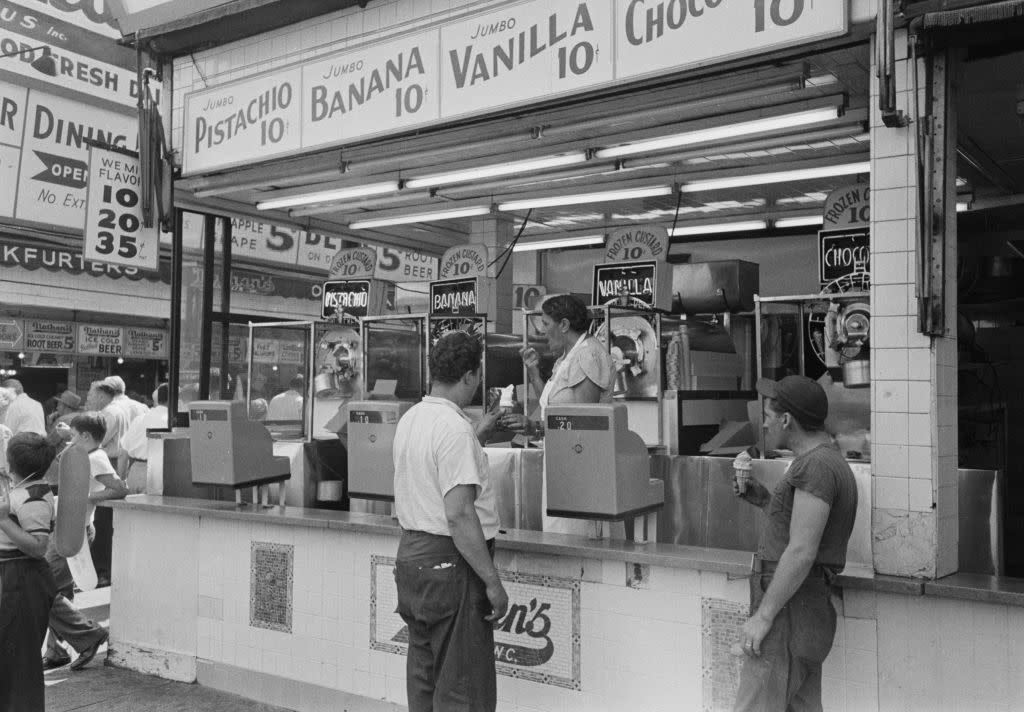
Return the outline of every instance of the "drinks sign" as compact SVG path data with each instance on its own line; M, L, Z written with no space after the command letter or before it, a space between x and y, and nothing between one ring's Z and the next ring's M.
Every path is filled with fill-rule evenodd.
M494 629L494 655L498 674L573 690L581 690L580 654L580 580L518 572L499 571L499 575L509 597L508 611ZM393 573L395 558L371 556L371 649L402 655L407 655L409 637L408 628L397 612L397 592Z
M167 334L165 330L134 327L125 327L124 357L138 359L167 359Z
M42 351L60 353L74 353L76 344L76 332L75 323L44 320L27 319L24 323L25 327L25 350L30 351Z
M121 327L78 324L78 354L85 355L122 356L124 331Z

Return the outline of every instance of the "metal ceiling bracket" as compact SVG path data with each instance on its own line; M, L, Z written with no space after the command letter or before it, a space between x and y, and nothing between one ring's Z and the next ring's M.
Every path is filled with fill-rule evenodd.
M947 136L947 126L949 107L947 54L942 51L935 51L927 59L928 74L926 88L927 117L918 123L919 169L918 210L918 329L920 333L932 336L944 336L946 329L946 253L947 223L946 216L947 160L956 158L955 139ZM952 139L953 151L949 150Z
M896 108L895 40L894 13L894 0L880 0L876 21L876 72L879 82L879 107L883 123L888 128L908 126L908 120L903 111Z

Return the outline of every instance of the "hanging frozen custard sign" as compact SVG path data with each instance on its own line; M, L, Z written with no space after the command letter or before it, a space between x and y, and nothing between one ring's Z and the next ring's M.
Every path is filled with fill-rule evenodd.
M303 143L322 146L436 120L438 116L437 77L437 45L435 32L397 39L329 57L303 67L302 73L303 95Z
M441 279L472 276L484 276L488 265L488 252L486 246L478 244L457 245L447 250L441 258L439 271Z
M373 278L377 262L376 252L370 248L358 247L339 250L332 260L329 272L329 277L346 279L355 278Z
M721 62L734 57L740 57L844 34L847 29L847 3L839 0L751 0L742 3L732 0L616 0L616 79L625 79Z
M191 94L186 97L184 114L185 138L183 149L185 173L193 173L291 153L301 148L300 68L292 68L237 83Z
M553 93L564 93L613 80L612 3L607 0L592 0L588 2L552 2L548 0L535 1L502 7L444 27L441 31L442 115L476 112L535 100Z
M604 262L612 262L645 259L665 260L667 256L668 240L668 234L665 227L657 225L642 225L622 228L612 233L607 241L607 247Z

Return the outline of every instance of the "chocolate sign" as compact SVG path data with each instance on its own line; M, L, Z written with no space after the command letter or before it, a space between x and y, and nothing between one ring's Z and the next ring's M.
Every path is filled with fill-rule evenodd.
M868 230L848 230L844 231L819 231L819 278L822 285L860 270L870 273L870 238Z

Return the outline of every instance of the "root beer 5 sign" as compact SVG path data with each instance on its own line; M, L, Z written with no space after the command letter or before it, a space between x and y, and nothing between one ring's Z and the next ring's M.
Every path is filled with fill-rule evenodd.
M527 0L510 2L421 31L386 38L248 79L188 94L184 115L184 173L197 174L280 156L298 150L309 151L410 128L555 98L578 92L846 33L848 3L799 0L754 0L740 3L721 0Z
M580 674L580 580L513 572L500 571L500 576L509 597L509 610L495 627L494 655L498 674L575 690L581 689ZM407 654L409 636L407 627L396 611L397 595L393 573L394 557L371 556L371 649L403 655Z

